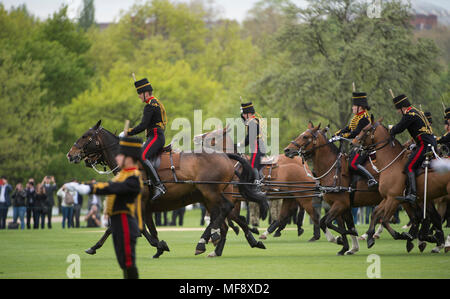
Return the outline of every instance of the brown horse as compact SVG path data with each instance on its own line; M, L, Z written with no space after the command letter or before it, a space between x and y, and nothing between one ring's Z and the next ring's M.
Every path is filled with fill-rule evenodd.
M307 187L301 192L297 193L300 184L293 184L291 188L286 184L281 192L291 192L283 194L287 197L283 201L279 219L273 222L262 236L262 239L266 239L267 235L272 233L278 228L284 228L289 220L294 206L300 205L310 216L314 225L314 234L310 241L314 241L320 239L320 231L319 222L320 216L315 211L313 204L316 198L314 191L307 191L315 188L314 180L307 176L302 166L303 162L301 158L290 159L282 155L274 156L275 164L265 164L261 171L264 176L264 183L269 183L277 184L277 182L305 182L301 188ZM229 135L230 130L229 126L224 128L205 133L194 137L194 142L198 144L203 144L211 147L219 151L232 152L236 152L232 139ZM234 216L240 212L240 203L237 203L237 207L233 211ZM304 196L304 198L288 198L295 196ZM274 195L279 192L273 191ZM280 193L279 198L284 196ZM270 187L267 191L271 192Z
M233 207L230 196L224 194L225 189L229 188L234 175L231 159L235 159L242 164L241 183L239 190L244 197L259 204L263 212L267 214L267 205L264 199L255 190L252 184L254 177L250 164L244 159L236 155L220 153L173 153L174 159L179 160L179 166L176 175L180 183L174 183L172 170L169 168L158 171L161 180L166 182L167 192L160 198L153 202L148 201L150 194L149 188L144 188L142 197L144 201L143 208L143 216L150 233L142 232L152 246L156 246L158 250L154 257L159 257L163 251L169 251L164 241L159 241L151 213L178 209L187 205L199 202L203 203L211 215L212 220L210 226L212 240L217 244L216 255L220 257L224 246L228 229L224 220ZM87 166L94 164L105 164L111 169L118 170L114 157L118 152L119 145L118 137L100 126L101 120L95 126L90 129L78 139L67 155L70 162L77 163L85 160ZM100 248L111 232L109 228L100 241L86 252L95 254L96 249ZM145 171L141 171L144 181L148 180Z
M382 201L381 195L376 191L369 191L366 180L359 180L355 183L353 180L358 177L351 176L348 167L348 158L331 142L326 138L326 131L320 130L320 125L316 127L310 122L306 131L301 134L285 148L285 155L289 157L300 155L306 160L311 158L314 168L314 173L319 181L325 192L324 199L331 207L330 209L320 221L321 228L325 231L326 227L332 229L341 234L344 247L338 254L343 254L348 247L348 243L346 235L351 235L354 243L358 243L356 238L357 234L351 213L351 207L375 206ZM386 227L392 235L394 239L408 240L411 246L412 237L406 233L399 234L390 228L389 223L385 223ZM348 193L348 188L353 185L357 192ZM369 167L367 167L375 177L379 176ZM333 220L337 220L338 226L333 225ZM347 227L345 230L344 220Z
M376 160L373 164L380 170L380 180L379 191L384 200L374 211L373 218L368 231L369 239L373 234L373 223L379 219L387 223L401 202L395 198L402 196L405 188L406 175L402 172L408 158L406 149L396 140L391 137L388 129L381 124L382 119L372 124L368 124L353 141L355 145L360 145L365 149L376 155ZM427 217L422 224L422 229L419 233L419 239L437 243L437 247L433 252L439 251L444 246L444 235L442 229L442 221L433 204L433 200L445 196L450 193L450 173L441 173L430 171L428 175L427 190ZM417 191L418 199L416 204L423 209L424 202L425 177L423 173L417 177ZM428 237L427 234L430 220L436 231L435 239ZM410 220L417 223L420 219L420 216Z

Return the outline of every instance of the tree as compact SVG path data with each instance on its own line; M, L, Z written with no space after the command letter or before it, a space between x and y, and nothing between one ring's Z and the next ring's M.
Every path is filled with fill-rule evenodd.
M398 121L398 117L393 111L392 101L388 91L391 87L396 94L406 93L411 99L413 103L422 104L425 109L433 110L437 107L435 87L440 69L437 59L439 50L432 41L424 39L414 41L409 6L396 0L383 3L381 19L369 18L366 13L369 4L354 0L310 0L308 9L301 9L292 4L287 11L290 21L281 29L271 50L273 57L263 76L251 87L257 97L263 98L270 107L280 109L282 117L298 123L297 119L314 119L333 124L338 129L346 125L351 115L351 102L352 82L356 82L357 90L368 92L369 102L378 117L383 115L387 121Z
M0 129L0 168L4 174L13 180L18 180L37 175L43 176L48 167L50 160L49 148L54 144L52 131L57 124L54 114L55 109L50 106L44 107L40 106L40 99L45 96L45 90L40 89L40 81L43 76L40 63L29 60L17 63L7 51L0 49L0 106L0 118L2 122Z
M95 25L95 11L94 0L83 0L83 7L80 13L80 15L78 21L79 26L85 31L87 31L91 26Z

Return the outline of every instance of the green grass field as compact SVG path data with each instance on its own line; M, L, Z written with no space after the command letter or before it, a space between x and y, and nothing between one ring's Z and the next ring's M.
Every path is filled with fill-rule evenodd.
M195 246L201 235L201 231L160 231L159 236L167 242L171 250L158 259L151 259L156 250L149 246L144 238L138 238L137 255L137 262L141 278L178 279L279 279L318 278L367 278L367 270L371 263L366 260L370 254L377 254L380 258L381 278L450 278L450 253L431 254L432 244L429 244L424 253L420 253L416 246L410 254L406 253L404 241L394 241L386 231L372 249L367 249L366 241L360 242L360 251L354 256L335 256L341 247L327 242L323 234L319 241L312 243L307 242L312 235L312 228L306 216L305 223L305 233L299 239L294 225L289 225L280 238L269 237L264 243L268 249L253 249L249 247L241 231L237 237L230 229L222 258L207 258L206 255L213 250L213 246L208 243L206 254L194 256ZM67 278L66 271L70 264L66 260L69 255L76 254L81 258L81 278L122 278L122 273L116 261L111 239L93 257L83 252L95 243L101 235L101 230L84 228L63 230L60 223L55 223L52 230L28 230L23 231L9 230L0 231L0 278ZM199 228L200 210L186 212L184 228ZM361 235L368 227L364 225L360 225L357 230ZM394 225L395 230L402 231L401 225ZM267 227L267 222L262 222L261 227ZM450 229L445 229L446 235L450 233ZM402 215L403 225L406 219Z

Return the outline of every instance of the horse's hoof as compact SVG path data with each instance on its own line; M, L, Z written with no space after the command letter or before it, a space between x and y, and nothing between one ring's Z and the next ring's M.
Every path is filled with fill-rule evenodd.
M345 251L345 255L354 255L358 250L353 251L355 250L350 250L346 252Z
M314 237L314 236L309 240L307 241L310 242L314 242L320 239L320 237Z
M277 231L277 233L276 231L273 237L280 237L281 236L281 232Z
M218 257L218 256L215 252L214 250L213 252L212 252L206 256L209 258Z
M411 250L414 248L414 244L410 241L408 239L406 247L408 253L412 251Z
M425 242L423 242L418 245L420 246L418 246L421 253L424 251L427 245L427 243Z
M304 233L304 229L300 228L299 230L298 228L297 234L298 232L298 237L299 237Z
M371 238L367 240L367 244L369 249L372 248L375 243L375 240L372 238Z
M336 238L336 244L341 245L343 245L343 241L341 236L340 236Z
M344 256L346 251L348 250L344 250L344 249L340 251L336 254L339 256Z
M88 248L90 249L85 250L86 253L91 255L95 255L96 254L96 250L92 248Z
M258 241L254 247L255 248L266 249L265 245L263 243L259 241Z
M157 259L158 258L162 255L164 251L159 249L158 248L157 252L153 257L153 259Z
M449 250L450 252L450 246L446 246L448 247L445 247L445 252L446 254Z
M374 234L373 237L375 239L380 239L380 236L378 234Z
M170 252L170 250L167 244L164 240L161 240L158 245L158 248L164 251L166 251Z
M196 247L195 255L198 255L204 253L206 251L206 247L205 243L198 243Z
M363 235L359 237L358 238L359 241L363 241L367 239L367 236L365 235Z
M232 228L236 235L239 235L239 228L235 226L233 227Z
M264 234L262 234L259 238L259 239L264 240L268 239L266 238L268 237Z

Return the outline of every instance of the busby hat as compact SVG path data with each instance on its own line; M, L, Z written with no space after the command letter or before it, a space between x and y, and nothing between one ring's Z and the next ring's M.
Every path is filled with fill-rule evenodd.
M430 124L432 124L432 116L431 112L425 112L424 114Z
M151 92L153 91L153 89L151 85L147 79L145 77L144 79L137 81L134 83L138 94L140 94L146 92L146 91Z
M253 105L250 101L249 103L245 103L241 104L241 113L246 114L251 113L255 113L255 110Z
M142 152L142 139L131 137L123 137L120 139L119 146L119 152L120 154L124 154L126 156L132 157L139 160L141 158Z
M445 111L445 119L448 120L450 119L450 108L447 108Z
M364 92L353 92L352 97L352 104L357 106L368 107L369 107L367 98L367 94Z
M393 103L394 103L396 109L401 109L403 107L410 107L411 105L411 104L408 99L406 95L399 95L393 99Z

